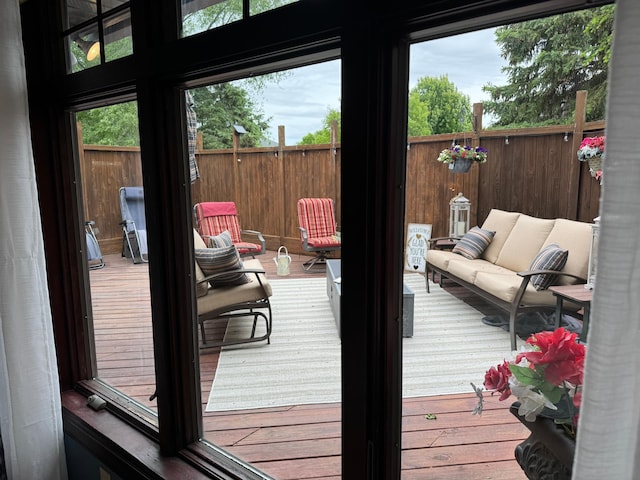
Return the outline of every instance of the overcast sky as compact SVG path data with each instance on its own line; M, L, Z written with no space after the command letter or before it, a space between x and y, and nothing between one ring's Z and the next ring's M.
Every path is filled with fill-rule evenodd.
M472 104L489 99L480 89L487 84L501 85L507 83L500 69L505 63L495 42L494 30L490 29L412 45L411 50L410 79L409 88L413 88L419 78L447 75L450 81L463 93L469 96ZM292 70L290 75L276 85L269 85L262 94L262 108L266 117L271 117L270 128L268 135L271 140L277 141L277 127L283 124L285 128L285 141L287 145L295 145L306 134L320 129L329 108L340 109L340 60L325 63ZM486 126L488 122L485 117L482 123Z

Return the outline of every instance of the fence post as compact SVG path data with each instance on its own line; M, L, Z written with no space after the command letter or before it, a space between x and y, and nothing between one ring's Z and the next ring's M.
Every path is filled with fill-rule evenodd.
M286 221L288 217L285 213L289 210L285 208L287 183L285 180L284 153L285 141L285 127L281 125L278 128L278 154L277 158L279 163L278 168L281 188L279 188L280 193L277 198L277 202L279 203L278 227L279 241L279 245L284 245L286 237Z
M473 147L481 146L482 119L483 115L483 103L474 103L472 106L472 143ZM474 181L474 183L471 187L471 190L467 192L467 197L475 208L470 217L470 221L472 225L476 225L478 222L479 192L480 188L480 173L478 173L469 179Z
M567 205L569 210L566 215L566 218L578 219L578 204L580 189L580 172L581 174L580 162L577 160L576 153L582 141L584 130L586 110L587 91L581 90L576 92L575 113L575 119L572 140L571 161L569 163L570 167L569 186L567 190L568 197L568 201Z

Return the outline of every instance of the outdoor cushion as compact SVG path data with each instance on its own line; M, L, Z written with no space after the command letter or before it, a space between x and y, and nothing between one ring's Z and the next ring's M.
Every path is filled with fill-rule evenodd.
M586 280L587 276L588 264L589 253L591 241L592 231L591 224L567 219L556 219L554 227L545 241L545 246L552 243L557 243L561 248L570 250L570 254L562 271L579 277ZM581 283L571 277L567 276L559 276L557 283L561 285Z
M427 259L428 263L440 269L447 270L449 262L453 259L457 259L461 257L460 256L449 251L445 250L429 249L427 252Z
M451 252L459 254L468 259L474 259L480 256L491 242L495 233L495 231L486 230L476 226L468 231L456 244Z
M503 274L491 272L478 272L475 279L474 285L504 301L510 303L513 301L521 285L523 278L515 273L507 273ZM522 301L523 305L535 305L556 306L556 300L551 291L547 290L543 291L538 291L529 283L526 288Z
M233 245L229 247L217 248L195 249L194 253L196 261L206 276L226 272L243 269L243 264L236 248ZM225 286L241 285L249 281L248 277L242 272L236 272L219 276L209 282L213 288Z
M202 297L207 295L209 288L208 282L204 282L205 275L200 267L196 261L195 263L196 287L196 291L197 297ZM198 230L193 229L194 249L203 249L207 248L207 246L197 231Z
M535 257L530 266L530 270L552 270L561 271L567 261L569 251L561 249L556 243L552 243L543 248ZM530 282L537 291L545 290L555 282L558 276L553 274L539 274L531 277Z
M480 259L470 260L457 255L455 259L451 259L448 264L447 271L456 277L473 285L478 272L511 273L513 273L501 267L495 265L485 260Z
M518 218L502 248L495 263L515 272L527 271L533 259L543 246L547 238L555 223L554 219L543 219L521 214Z
M255 301L270 297L272 294L272 289L270 284L264 274L258 274L262 283L261 285L256 275L252 273L248 274L249 280L248 282L238 286L228 286L217 288L208 295L197 299L199 312L211 312L224 310L230 305L236 305L245 302ZM251 270L263 270L262 264L255 258L244 261L245 268Z
M485 220L481 227L486 230L494 231L496 232L490 244L482 254L482 258L492 263L496 263L498 256L514 225L521 214L517 212L513 212L496 209L492 209Z

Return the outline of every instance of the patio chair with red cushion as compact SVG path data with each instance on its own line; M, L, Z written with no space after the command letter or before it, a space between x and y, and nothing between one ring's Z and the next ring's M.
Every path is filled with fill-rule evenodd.
M340 250L341 246L341 240L340 235L337 231L333 199L329 198L302 198L298 200L297 206L299 225L303 250L315 253L314 257L303 264L303 270L308 271L315 266L326 264L326 256L331 252Z
M194 205L194 213L197 231L209 247L222 247L229 246L229 241L235 246L242 257L266 254L266 244L261 232L253 230L244 230L240 228L236 206L234 202L203 202ZM256 243L248 242L241 235L250 235L255 238ZM225 230L229 235L224 234Z

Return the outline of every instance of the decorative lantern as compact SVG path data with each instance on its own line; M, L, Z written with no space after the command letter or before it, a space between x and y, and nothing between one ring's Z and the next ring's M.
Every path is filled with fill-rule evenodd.
M460 238L469 230L470 212L470 201L460 193L450 201L450 215L449 236Z
M597 254L598 242L600 226L600 217L594 218L594 223L591 225L592 229L592 233L590 246L588 268L587 278L587 282L584 287L587 289L593 289L595 285L595 281L597 264Z

